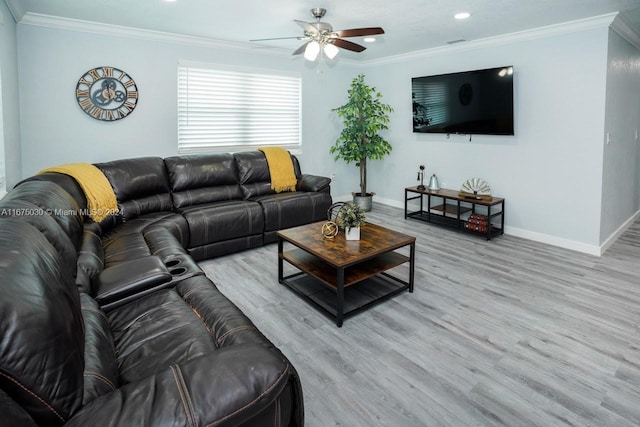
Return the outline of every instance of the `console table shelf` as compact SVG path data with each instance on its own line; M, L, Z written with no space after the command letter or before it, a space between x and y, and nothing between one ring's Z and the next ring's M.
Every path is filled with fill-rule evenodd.
M426 189L419 189L415 186L405 188L405 208L404 213L405 219L412 218L483 236L488 240L496 236L504 234L505 199L496 197L485 198L479 197L469 197L461 196L458 191L449 189L432 190ZM407 204L413 200L419 200L419 210L410 212ZM478 225L477 220L478 216L486 219L486 224Z

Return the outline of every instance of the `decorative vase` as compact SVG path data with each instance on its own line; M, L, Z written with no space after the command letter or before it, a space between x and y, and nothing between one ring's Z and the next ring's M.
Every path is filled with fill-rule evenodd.
M360 240L360 227L352 227L350 228L346 228L345 231L345 236L346 240Z
M440 189L440 187L438 181L438 180L435 174L434 173L430 179L429 184L428 186L429 190L436 191Z

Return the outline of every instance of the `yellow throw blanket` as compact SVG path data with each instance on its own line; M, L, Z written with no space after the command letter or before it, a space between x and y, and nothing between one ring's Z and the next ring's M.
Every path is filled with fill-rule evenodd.
M101 170L91 164L85 163L71 163L45 169L38 173L55 172L65 174L73 177L84 191L89 211L89 215L95 222L100 222L111 214L115 214L118 210L117 201L111 185L106 177Z
M288 151L280 147L264 147L257 149L264 153L268 163L271 180L271 187L275 192L292 191L296 190L297 179L295 175L292 159Z

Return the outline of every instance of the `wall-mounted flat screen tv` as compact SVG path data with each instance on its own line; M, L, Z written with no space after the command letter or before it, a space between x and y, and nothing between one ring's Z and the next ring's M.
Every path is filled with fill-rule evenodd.
M509 135L514 135L513 86L513 66L504 66L495 68L412 78L413 132L420 133Z

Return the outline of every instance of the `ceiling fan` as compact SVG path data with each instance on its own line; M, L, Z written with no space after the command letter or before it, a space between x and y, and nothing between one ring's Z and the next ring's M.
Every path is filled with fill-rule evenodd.
M344 38L368 36L384 34L384 30L380 27L357 28L344 30L334 31L331 24L320 21L326 13L326 9L322 8L313 8L310 13L316 18L316 22L308 22L297 20L293 20L305 31L303 36L258 39L251 40L251 42L273 40L292 39L305 40L306 42L294 51L292 55L304 54L305 59L313 61L317 58L321 48L326 56L333 59L338 52L338 48L342 48L348 50L356 52L361 52L367 49L363 46L344 39Z

